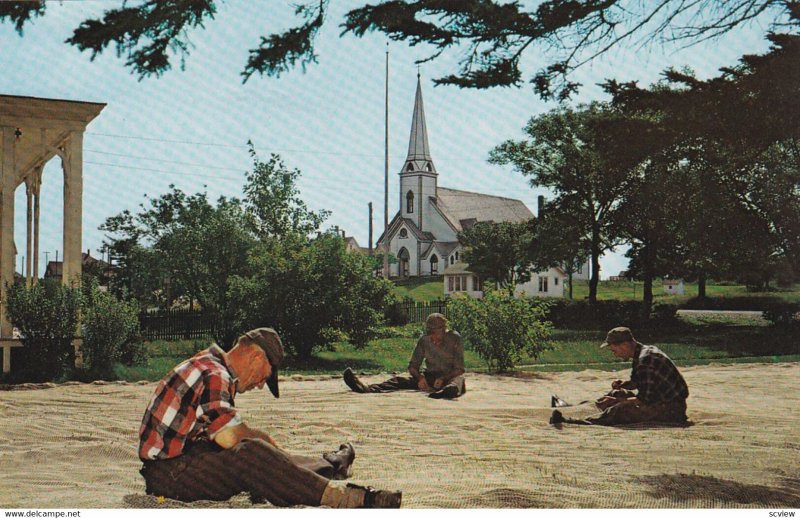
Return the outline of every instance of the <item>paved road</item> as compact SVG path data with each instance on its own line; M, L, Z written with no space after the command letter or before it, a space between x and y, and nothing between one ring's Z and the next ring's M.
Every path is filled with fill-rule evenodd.
M763 312L761 311L747 311L743 310L739 311L725 310L709 310L703 309L699 310L683 309L679 309L677 312L678 315L689 315L708 314L712 314L736 316L761 316Z

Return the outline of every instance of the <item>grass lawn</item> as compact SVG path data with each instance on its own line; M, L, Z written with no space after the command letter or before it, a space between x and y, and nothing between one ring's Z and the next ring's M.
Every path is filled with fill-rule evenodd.
M425 302L442 299L444 298L444 293L443 276L434 277L412 278L395 282L394 293L401 299L408 297L418 302Z
M800 362L800 326L786 329L771 327L762 320L749 317L694 316L685 318L673 328L636 331L637 339L644 343L655 345L663 350L680 366L712 363L781 362ZM417 337L421 330L421 325L410 325L400 328L389 328L387 337L374 340L365 348L360 350L347 343L335 344L333 350L319 352L308 362L301 364L289 362L280 372L285 376L296 374L323 374L338 375L348 366L362 373L405 372ZM580 371L588 368L607 370L626 370L630 363L615 359L607 350L598 347L604 336L604 330L555 330L551 338L552 349L544 352L539 359L524 358L517 364L520 371ZM132 381L141 380L158 380L175 365L209 344L201 341L182 341L178 342L152 342L147 345L150 356L147 365L134 367L117 366L115 372L120 379ZM465 351L465 363L468 371L485 371L485 364L472 350Z
M441 278L414 278L403 281L397 281L394 291L400 298L409 297L416 301L425 302L443 298L443 282ZM748 292L745 286L739 285L726 285L706 284L707 297L741 297L766 296L783 298L788 301L800 302L800 285L795 285L790 289L765 292ZM642 300L643 292L643 285L641 281L636 282L622 281L601 281L598 287L598 300ZM653 282L654 302L680 303L697 296L697 283L685 283L685 296L666 295L663 291L662 280L658 279ZM589 290L588 281L574 280L573 299L580 300L588 297ZM565 288L565 297L569 293Z
M725 285L707 284L706 293L708 297L748 297L767 296L783 298L788 301L800 301L800 285L795 285L790 289L765 292L748 292L744 285ZM636 282L624 281L601 281L598 287L598 300L642 300L643 294L643 284L640 280ZM662 279L656 279L653 284L654 302L680 303L697 296L697 283L685 283L685 295L681 296L671 295L666 295L663 290ZM588 297L589 289L589 281L574 280L573 299L580 300ZM568 292L565 287L565 297Z

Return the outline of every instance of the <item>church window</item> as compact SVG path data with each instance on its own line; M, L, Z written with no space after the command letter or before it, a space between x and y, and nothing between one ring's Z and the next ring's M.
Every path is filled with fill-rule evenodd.
M399 232L399 237L402 239L404 239L408 237L408 232L406 228L402 228Z
M453 265L455 261L455 259L454 255L451 255L450 258L450 264Z
M435 275L438 274L438 258L435 254L431 257L430 261L430 265L431 275Z
M558 286L559 279L557 278L559 277L554 277L554 286Z
M429 163L426 165L426 169L428 172L432 172L432 167L430 163Z
M449 292L453 292L454 290L454 276L450 276L449 278L448 276L448 290Z
M414 211L414 196L413 191L409 190L406 196L407 206L407 213L413 213Z
M477 276L473 276L473 290L476 291L482 291L482 285L479 277Z
M406 168L407 171L414 171L413 163L409 162Z
M457 262L459 259L459 254L457 250L455 253L455 258Z

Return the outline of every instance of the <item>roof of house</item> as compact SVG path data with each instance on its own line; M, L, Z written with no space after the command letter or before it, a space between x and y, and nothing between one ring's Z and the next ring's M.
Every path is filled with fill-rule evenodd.
M491 195L438 187L436 200L431 200L457 231L461 231L472 226L477 222L523 222L533 218L533 214L521 200L514 199Z
M468 269L468 264L461 262L456 262L456 263L445 268L444 275L461 274L470 274L474 273Z

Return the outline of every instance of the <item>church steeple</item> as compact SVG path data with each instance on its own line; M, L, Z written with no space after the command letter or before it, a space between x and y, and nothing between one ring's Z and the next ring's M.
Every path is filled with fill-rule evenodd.
M417 173L427 173L437 175L436 170L430 153L421 88L421 84L420 75L418 74L415 102L413 113L409 144L408 154L402 170L400 174Z

